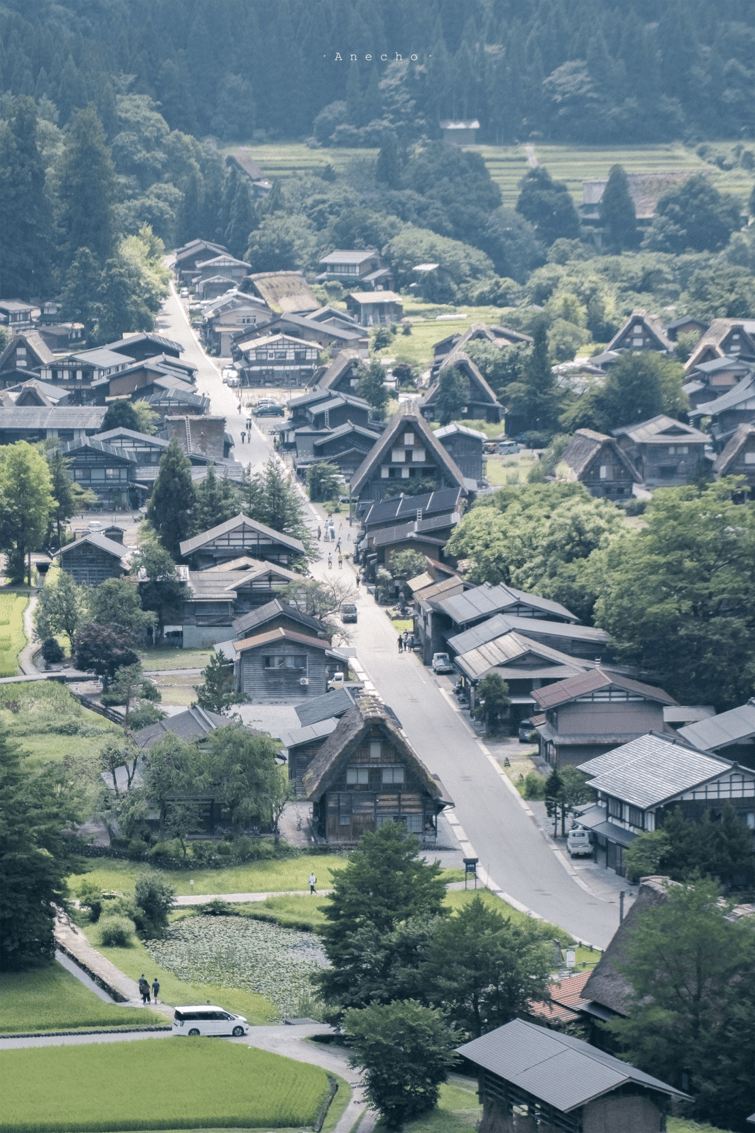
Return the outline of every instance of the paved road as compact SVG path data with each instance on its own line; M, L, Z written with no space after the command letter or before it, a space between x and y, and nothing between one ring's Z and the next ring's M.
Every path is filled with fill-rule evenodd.
M384 612L363 589L358 599L359 619L352 636L360 661L381 697L395 709L412 744L431 771L438 774L456 806L450 817L465 852L474 852L493 885L519 905L563 927L577 938L604 949L618 925L618 887L614 880L586 867L576 867L558 856L499 769L481 745L451 698L441 691L438 680L411 654L398 655L395 632ZM242 423L235 394L221 383L218 367L205 355L190 328L183 305L174 291L165 303L158 328L184 344L186 358L198 366L198 386L211 397L212 412L227 415L229 430L238 438ZM263 464L270 456L269 442L255 427L251 445L236 445L236 458ZM314 564L312 573L325 577L329 573L324 560ZM319 522L314 510L307 505L313 528ZM354 577L353 568L345 561L343 575ZM345 519L338 518L345 535L348 529ZM330 544L320 544L326 556Z

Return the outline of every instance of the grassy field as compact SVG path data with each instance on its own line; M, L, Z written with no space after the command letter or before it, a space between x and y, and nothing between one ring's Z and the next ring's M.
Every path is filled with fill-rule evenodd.
M5 590L0 593L0 678L18 675L18 655L27 642L23 624L23 615L28 603L28 595Z
M338 172L352 161L376 158L378 150L365 148L354 149L342 147L312 149L302 143L284 143L255 146L230 144L221 148L220 152L224 157L233 153L240 149L249 150L267 178L284 182L287 178L320 173L329 163Z
M146 648L139 651L139 658L145 671L151 672L177 669L203 669L209 662L214 651L210 649L204 650L189 650L161 647Z
M121 971L134 980L138 980L142 973L147 974L150 984L156 975L161 985L160 998L162 1002L173 1005L209 1002L216 1003L228 1010L243 1015L252 1025L265 1025L276 1021L279 1013L271 1002L263 996L252 991L226 987L216 983L203 983L179 978L156 962L140 940L135 938L130 947L107 947L102 945L97 925L86 925L85 931L92 944Z
M438 1106L429 1113L404 1124L402 1133L474 1133L482 1113L482 1108L478 1100L476 1082L455 1078L441 1086L440 1096ZM386 1127L383 1121L379 1121L376 1128L380 1133L384 1133Z
M85 759L98 754L106 736L122 733L117 725L86 709L69 693L66 687L55 682L38 682L0 687L0 730L17 742L23 750L40 759Z
M8 1051L0 1064L0 1091L4 1098L0 1131L70 1131L76 1133L87 1131L185 1129L213 1126L232 1128L299 1128L312 1125L326 1100L329 1086L324 1070L246 1046L199 1038L182 1042L174 1039L88 1046Z
M0 1032L52 1031L82 1028L87 1029L103 1027L133 1027L150 1023L164 1023L164 1019L154 1012L110 1005L102 1001L73 975L56 963L44 969L21 973L4 973L0 985Z

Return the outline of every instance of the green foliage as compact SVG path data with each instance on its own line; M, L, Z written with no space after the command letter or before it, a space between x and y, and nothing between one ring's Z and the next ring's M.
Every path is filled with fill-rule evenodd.
M562 423L566 428L589 427L607 433L620 426L634 424L662 413L677 417L687 408L688 400L682 389L683 371L681 363L650 351L622 353L601 385L592 388L567 408L562 417Z
M709 251L716 252L724 247L735 230L740 227L740 203L731 194L720 194L704 175L697 174L662 195L657 204L654 220L644 240L644 246L651 250L681 254L690 250L697 252Z
M217 802L228 809L230 826L237 831L256 825L263 825L277 832L278 819L289 796L288 780L282 777L276 762L277 746L272 738L265 733L251 734L242 724L230 724L211 733L204 746L206 752L201 777L206 789L211 788Z
M117 625L136 638L154 621L154 615L150 612L142 609L138 591L133 581L127 578L109 578L90 590L88 596L89 620L101 625Z
M192 533L198 534L226 521L239 514L239 499L237 487L225 474L220 480L215 471L214 464L209 464L205 478L195 489L192 519Z
M477 698L478 702L475 708L475 715L484 721L485 725L488 729L494 729L507 714L510 705L509 688L506 682L499 674L492 672L484 677L477 687Z
M144 935L151 938L160 936L167 928L169 912L173 906L175 891L168 881L159 873L146 872L137 877L135 888L135 901L143 916L143 922L140 928Z
M394 553L390 559L390 574L395 579L407 579L412 578L424 571L426 567L426 557L418 551L407 550Z
M197 705L202 709L220 714L227 714L230 707L247 701L245 694L235 692L233 666L214 652L208 664L202 671L202 684L197 687Z
M755 930L750 917L727 921L728 905L719 901L716 883L700 880L690 884L669 886L667 902L646 908L634 921L624 949L621 969L632 989L628 1018L608 1025L618 1037L629 1061L678 1087L685 1085L694 1098L693 1117L726 1128L740 1127L752 1108L751 1067L755 1000Z
M108 947L128 947L132 940L135 929L134 922L126 916L120 915L109 915L99 920L99 931L101 943Z
M202 1129L250 1126L268 1129L312 1127L328 1094L328 1081L324 1070L256 1049L199 1038L173 1044L166 1042L133 1042L17 1051L3 1067L2 1092L9 1102L3 1117L10 1129L32 1128L42 1133L89 1133L125 1125L131 1129L198 1128ZM42 1079L56 1098L56 1117L49 1117L49 1101L38 1088ZM160 1090L146 1086L159 1081Z
M540 431L548 431L556 425L558 412L559 396L549 357L548 334L545 322L540 319L534 329L534 345L522 368L520 380L511 382L506 391L510 410L521 419L525 428Z
M49 519L50 527L55 523L58 547L62 546L62 527L77 511L84 491L72 480L69 470L70 463L62 454L58 447L54 447L45 455L50 473L50 485L53 501Z
M88 613L86 589L75 582L72 577L63 570L55 571L54 579L48 576L46 584L39 593L37 603L33 613L33 621L37 639L44 640L64 634L68 637L71 647L76 633L87 619Z
M249 234L249 243L244 257L251 265L252 272L278 271L302 271L313 268L317 260L317 240L313 224L301 215L287 215L282 212L274 212L262 217L258 227Z
M147 517L160 538L165 548L174 559L179 558L181 542L189 537L191 530L191 516L194 500L194 488L190 472L191 464L174 437L161 457L157 479L147 508Z
M385 384L386 369L374 358L367 366L359 365L357 369L358 380L356 388L357 395L367 401L372 408L377 418L382 419L391 396Z
M99 432L106 432L113 429L123 428L139 432L139 418L133 402L125 398L112 401L108 407Z
M244 514L282 533L290 535L302 541L308 554L314 550L308 528L304 520L301 500L292 484L278 463L271 459L259 473L252 473L250 465L246 468L240 491L241 502Z
M31 972L15 973L5 972L0 983L0 1015L4 1032L58 1031L79 1028L94 1029L116 1027L132 1029L135 1025L134 1009L130 1007L120 1007L101 1001L71 973L57 963ZM154 1025L161 1018L145 1009L138 1017L139 1023Z
M462 411L467 406L470 390L468 380L456 366L446 366L441 371L438 383L438 390L434 403L434 408L437 414L440 425L444 426L462 415Z
M465 243L440 235L426 228L411 225L388 241L383 252L395 274L397 286L404 287L417 280L412 269L419 263L440 263L450 274L453 282L457 285L493 275L493 263L485 253Z
M66 136L61 166L60 199L62 208L59 223L62 236L64 265L67 269L81 249L88 249L101 268L111 258L115 250L118 236L114 205L117 193L114 167L101 121L93 105L77 111L73 116Z
M31 551L39 550L46 534L49 518L54 509L50 471L45 458L31 445L23 440L14 444L4 446L0 452L0 547L7 552L7 573L12 583L23 583L26 576L31 585L30 562L27 575L27 557Z
M350 1011L346 1017L346 1027L349 1041L356 1053L349 1063L363 1070L366 1093L372 1107L379 1111L389 1129L398 1129L406 1122L436 1107L441 1085L446 1079L455 1059L454 1049L458 1036L446 1023L441 1012L410 1000L400 1003L372 1006L359 1011Z
M638 242L635 206L631 197L627 177L623 166L617 164L611 167L607 183L600 201L599 212L608 246L613 250L633 249Z
M47 964L53 960L55 907L63 905L66 895L66 877L72 866L71 848L60 830L81 818L77 795L65 772L50 764L39 770L31 769L24 754L0 734L0 872L3 882L0 892L0 971L13 971Z
M551 965L551 952L538 926L530 922L514 923L476 896L453 916L437 922L431 935L422 974L430 1002L442 1010L448 1022L467 1036L475 1037L507 1022L525 1010L529 1001L546 998Z
M679 808L671 808L664 821L657 847L650 843L650 848L661 850L656 872L661 872L675 880L686 881L697 875L712 878L726 890L749 888L755 880L755 860L753 860L751 835L743 819L730 804L725 804L715 818L707 813L700 822L685 817Z
M113 679L119 667L135 665L139 662L133 647L135 643L132 634L120 625L95 623L90 622L81 626L75 634L73 642L73 653L75 666L85 672L93 672L102 678L106 688Z
M755 670L755 654L752 647L755 610L752 599L755 538L755 512L751 504L737 505L732 502L733 481L724 479L701 490L693 486L657 491L646 510L643 529L623 532L589 559L585 581L596 596L595 615L597 622L613 636L618 657L654 673L659 684L672 694L688 702L714 702L719 710L743 703L751 695Z
M670 847L669 835L662 828L654 831L642 831L624 852L624 861L627 878L634 883L644 876L653 876L661 873L660 864L667 854Z
M138 576L142 575L138 584L138 595L143 610L153 612L160 632L167 616L175 609L182 600L185 590L184 584L180 582L174 561L169 553L154 536L142 539L137 551L132 560L132 569ZM149 667L156 667L153 658ZM175 662L169 667L178 667Z
M307 471L307 483L310 499L314 501L322 501L331 500L337 497L341 483L341 474L340 469L337 465L325 462L318 462L310 467Z
M528 170L522 182L520 193L515 210L534 226L535 234L544 244L549 245L559 238L573 239L579 236L579 218L565 182L554 182L543 165Z
M0 230L2 234L2 253L0 257L0 296L27 299L48 294L51 280L51 262L50 249L53 228L51 204L46 188L44 162L39 149L37 109L32 98L26 96L15 99L9 121L0 135Z

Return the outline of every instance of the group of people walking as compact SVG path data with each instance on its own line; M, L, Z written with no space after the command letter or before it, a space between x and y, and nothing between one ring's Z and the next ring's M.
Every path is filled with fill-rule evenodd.
M412 649L414 642L413 635L409 634L406 630L398 634L398 652L402 653L405 651L409 651Z
M138 982L139 992L142 998L143 1005L151 1002L158 1003L158 998L160 989L160 985L157 977L155 977L150 988L150 984L143 973Z

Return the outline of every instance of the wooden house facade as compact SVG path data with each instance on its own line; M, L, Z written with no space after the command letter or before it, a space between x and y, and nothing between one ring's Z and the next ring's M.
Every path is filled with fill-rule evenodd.
M719 478L723 476L739 476L745 478L751 496L755 494L755 424L741 424L717 458L714 467L714 474Z
M444 488L460 488L466 493L470 488L463 474L444 447L436 438L422 417L412 414L397 414L393 419L355 474L351 482L351 496L361 502L382 499L402 489L408 494Z
M634 352L647 350L669 354L673 351L673 344L666 334L665 329L655 316L649 315L644 309L635 309L605 349L616 352L629 351Z
M231 519L180 544L181 557L189 561L193 568L201 571L247 554L256 560L262 560L287 567L302 560L305 554L304 545L300 540L276 531L240 513Z
M580 482L595 498L621 499L631 496L634 485L639 481L639 475L614 438L589 429L579 429L563 453L556 469L556 479Z
M62 570L69 574L77 584L96 586L110 578L117 578L127 573L131 552L120 542L98 533L90 533L61 549L56 556Z
M186 572L187 586L180 615L183 648L203 648L229 639L232 635L232 628L238 618L278 598L289 584L299 576L279 565L249 559L244 569L232 569L232 564L221 564L220 568Z
M304 777L304 786L313 804L313 825L318 839L330 845L347 847L356 844L365 832L373 832L388 820L399 822L423 844L431 845L436 841L438 816L445 807L452 805L438 779L431 775L404 737L391 714L377 698L362 696L344 715L314 758Z
M710 438L695 428L665 415L659 415L649 420L613 430L620 448L629 458L647 488L677 486L682 485L699 476L704 469L710 467L705 458L706 445L710 444Z
M317 367L318 355L318 346L285 334L276 334L254 339L243 347L240 369L242 384L246 386L305 386Z
M461 410L460 417L477 420L482 419L491 423L499 423L503 420L506 410L499 400L475 363L464 352L457 349L446 358L438 372L438 378L422 402L421 411L424 416L430 419L437 419L437 401L440 391L440 378L446 366L455 368L463 377L467 383L469 392L465 406Z
M348 312L353 315L361 326L368 326L388 325L400 321L403 317L403 304L400 296L392 291L385 290L373 292L351 292L346 297L346 303Z
M712 401L700 403L697 408L689 412L690 421L697 421L703 417L710 418L709 430L717 452L722 449L740 426L755 423L755 371L751 371L735 386Z
M486 465L483 455L484 445L488 438L483 432L453 423L434 431L435 436L450 455L465 477L481 485L485 477Z
M306 698L325 695L330 671L343 671L349 660L331 649L328 641L311 635L277 627L233 642L235 682L237 690L244 693L253 703L270 703L293 704Z
M104 442L95 436L65 444L61 451L69 463L71 477L81 488L90 489L96 493L99 506L108 510L123 507L137 508L142 501L142 495L136 481L137 463L118 448Z
M391 290L393 286L393 279L391 271L385 260L379 254L375 248L364 250L334 250L318 262L323 271L317 277L318 283L336 279L346 287L351 287L356 283L368 290Z

